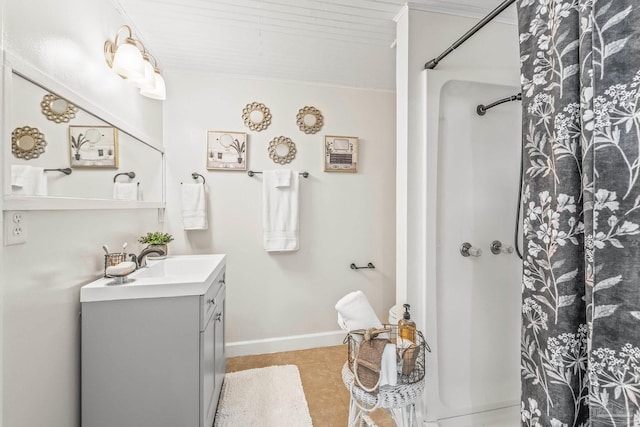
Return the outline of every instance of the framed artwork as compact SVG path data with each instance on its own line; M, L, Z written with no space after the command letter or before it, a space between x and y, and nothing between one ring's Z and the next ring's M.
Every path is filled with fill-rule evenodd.
M243 132L223 131L207 131L207 157L206 166L208 170L247 170L247 134Z
M358 137L336 136L331 136L327 135L324 139L324 172L357 172L358 152Z
M78 167L96 168L118 168L118 134L116 128L108 126L69 126L70 167Z

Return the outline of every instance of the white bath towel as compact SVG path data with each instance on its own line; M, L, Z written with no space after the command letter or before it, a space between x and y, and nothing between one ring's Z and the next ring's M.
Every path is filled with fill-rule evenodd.
M128 182L127 183L115 182L114 187L113 198L116 200L123 200L134 201L138 200L138 183Z
M277 186L283 181L277 178L281 171L263 171L263 217L264 249L269 252L274 251L294 251L299 249L298 224L298 198L299 178L297 173L290 170L285 170L289 177L289 186L283 187Z
M12 193L14 194L36 196L46 196L48 191L48 182L44 168L27 165L11 165L11 177Z
M207 213L207 204L205 186L201 183L187 183L181 185L182 207L183 228L186 230L205 230L208 228Z
M381 328L382 324L370 304L366 296L362 291L358 290L350 293L341 298L336 304L335 308L338 313L338 322L341 327L348 331L358 329Z
M359 329L380 328L383 326L370 304L365 294L361 291L355 291L346 295L336 303L335 308L338 313L338 323L342 329L349 331ZM390 343L386 345L382 355L380 377L380 385L388 385L395 386L397 383L397 357L395 344ZM384 339L384 333L379 336Z

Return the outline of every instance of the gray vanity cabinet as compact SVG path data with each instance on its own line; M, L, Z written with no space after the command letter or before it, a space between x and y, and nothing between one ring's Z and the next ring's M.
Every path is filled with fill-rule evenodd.
M200 295L108 300L82 303L81 352L81 427L212 427L226 367L224 326L225 306L225 269L223 265L206 291Z

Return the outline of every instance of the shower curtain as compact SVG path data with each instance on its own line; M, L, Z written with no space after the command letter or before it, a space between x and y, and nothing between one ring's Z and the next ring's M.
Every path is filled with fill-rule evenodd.
M522 389L521 418L523 426L561 427L566 426L640 426L640 0L518 0L523 103L524 221L524 248L521 359Z

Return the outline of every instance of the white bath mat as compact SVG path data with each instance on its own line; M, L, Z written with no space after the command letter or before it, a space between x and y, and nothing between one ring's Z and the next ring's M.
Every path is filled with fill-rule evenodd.
M295 365L283 365L235 372L226 374L219 401L214 426L217 427L311 427L312 424L298 369Z

